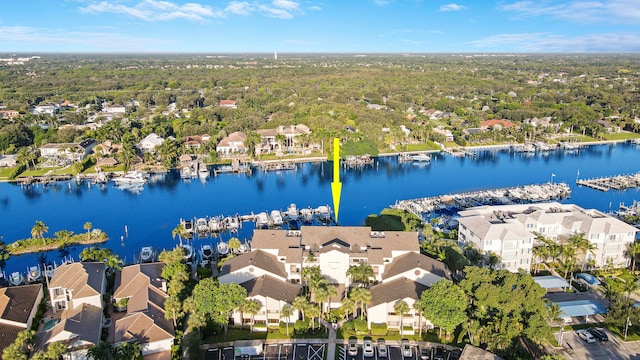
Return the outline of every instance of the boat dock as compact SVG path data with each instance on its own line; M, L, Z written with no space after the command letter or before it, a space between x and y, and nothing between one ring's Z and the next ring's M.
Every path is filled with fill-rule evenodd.
M341 158L341 163L344 168L362 168L369 165L373 165L374 159L370 155L366 154L361 156L348 156L342 160Z
M46 175L44 176L31 176L17 179L17 182L21 185L30 185L38 183L45 184L45 185L59 181L68 181L74 177L70 175Z
M630 188L635 188L640 187L640 172L635 174L621 175L612 176L587 179L577 179L575 184L588 187L605 192L611 190L626 190Z
M430 197L398 201L390 207L397 209L405 210L422 218L422 214L429 214L436 211L451 210L460 210L472 207L487 205L501 205L517 203L531 203L556 200L570 197L571 190L567 183L550 183L537 184L497 189L454 194L442 195Z
M222 166L214 168L213 171L214 176L221 174L229 173L242 174L246 174L250 175L252 172L251 166L247 163L243 163L241 164L239 159L234 158L231 165L226 166Z
M288 161L279 161L275 162L260 162L256 163L259 168L265 172L272 171L295 170L293 171L297 170L296 164L294 162Z

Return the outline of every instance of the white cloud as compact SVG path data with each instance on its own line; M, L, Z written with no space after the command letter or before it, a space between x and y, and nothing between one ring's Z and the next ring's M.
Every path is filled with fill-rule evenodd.
M103 13L107 13L124 14L139 19L147 21L182 19L194 21L207 21L207 19L224 17L223 13L213 10L208 6L195 3L188 3L181 5L167 1L147 0L143 0L132 6L128 6L104 1L92 3L85 7L78 8L81 12L94 14Z
M150 51L155 45L162 44L160 40L132 36L111 32L73 31L64 30L16 26L0 26L0 40L3 42L19 42L23 44L31 44L35 47L41 48L43 44L46 45L53 45L57 48L66 45L81 45L102 51L111 49L115 51L143 51L147 49L140 49L146 46Z
M78 8L80 12L92 14L108 13L119 14L147 21L158 21L180 19L192 21L205 22L217 18L224 18L230 15L248 16L254 13L259 13L265 16L284 19L292 18L297 14L303 14L299 2L291 0L275 0L267 1L261 0L248 2L235 0L231 1L222 9L214 9L210 6L194 2L182 4L173 1L155 0L137 0L132 4L126 4L118 0L101 1L87 0L86 6ZM321 10L316 6L312 6L311 10Z
M439 10L442 11L458 11L463 10L467 8L466 6L453 3L449 4L440 6Z
M424 41L420 41L407 39L401 39L401 42L406 44L415 45L422 45L426 43Z
M374 4L378 6L385 6L391 3L393 1L387 0L373 0Z
M540 32L542 33L504 34L499 34L468 42L465 44L476 48L497 51L540 52L636 52L640 51L640 36L635 34L617 33L610 33L592 34L576 36L568 36Z
M637 23L640 19L640 1L636 0L616 0L582 1L577 0L567 1L551 0L553 1L519 1L499 6L498 9L507 12L511 12L520 17L533 17L544 16L581 22L615 22Z
M319 6L314 6L316 5L309 7L309 10L315 11L319 11L323 9Z

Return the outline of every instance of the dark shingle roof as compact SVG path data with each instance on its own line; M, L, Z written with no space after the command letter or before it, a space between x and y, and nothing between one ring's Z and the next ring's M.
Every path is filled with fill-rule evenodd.
M302 287L299 285L282 281L267 275L264 275L257 278L252 279L241 284L240 285L246 289L248 297L259 296L268 297L277 300L284 301L288 303L292 303L295 297L299 295Z
M36 301L42 289L42 284L34 284L0 289L0 318L6 320L27 324L29 317L34 306L37 306Z
M386 266L385 271L382 277L383 280L416 268L419 268L441 277L451 280L450 272L446 265L439 261L422 254L415 252L409 252L394 259L393 262Z
M16 339L19 332L26 329L20 327L3 324L0 328L0 353L7 347L13 343Z
M402 278L370 287L371 299L370 307L385 303L394 302L401 299L410 298L417 300L419 299L422 292L428 288L428 287L419 283L406 278Z
M219 276L226 275L247 267L252 266L259 268L281 277L286 278L287 274L284 268L284 264L280 263L274 255L261 250L255 250L227 260L223 265Z

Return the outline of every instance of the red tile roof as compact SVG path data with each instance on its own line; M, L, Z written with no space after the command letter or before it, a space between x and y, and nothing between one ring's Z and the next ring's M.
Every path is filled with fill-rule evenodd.
M481 124L481 126L486 127L491 127L495 125L500 125L504 127L513 127L516 125L515 124L507 120L502 119L500 120L496 119L493 119L485 121Z

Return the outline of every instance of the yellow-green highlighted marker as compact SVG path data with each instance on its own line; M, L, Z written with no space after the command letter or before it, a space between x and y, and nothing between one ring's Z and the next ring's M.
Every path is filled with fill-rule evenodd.
M339 147L340 145L339 138L334 138L334 156L333 163L334 169L333 173L334 177L331 186L332 191L333 203L335 211L335 221L338 225L339 211L340 200L341 194L342 184L340 181L340 162Z

